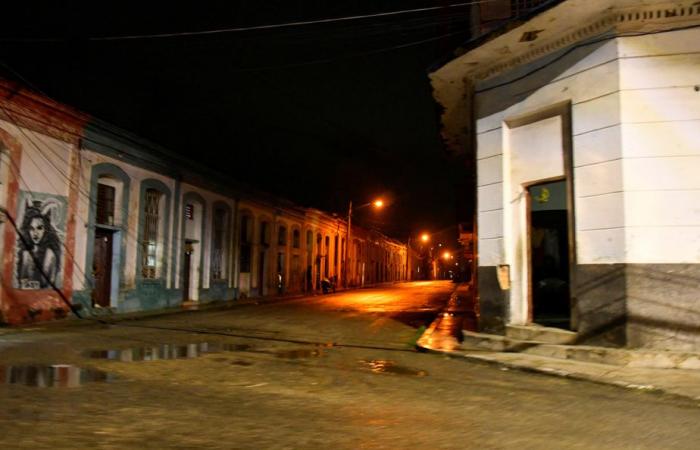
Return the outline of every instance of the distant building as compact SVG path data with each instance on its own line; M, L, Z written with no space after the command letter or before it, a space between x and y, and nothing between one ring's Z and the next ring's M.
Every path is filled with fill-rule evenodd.
M0 323L19 324L65 317L70 311L68 304L79 307L83 314L111 312L120 313L172 307L192 307L205 302L318 291L324 278L334 279L337 285L359 286L401 280L406 278L406 246L379 233L353 226L351 246L347 244L347 223L334 215L299 206L239 184L196 163L127 132L37 94L18 84L0 80L0 205L4 210L0 227L0 252L3 262L0 289Z
M516 20L486 27L490 32L473 40L453 59L431 74L435 98L443 108L442 120L444 141L455 151L473 155L477 169L477 224L478 290L483 330L502 331L510 325L545 325L573 330L579 342L691 350L700 350L700 204L700 77L700 6L693 1L571 0L543 2Z

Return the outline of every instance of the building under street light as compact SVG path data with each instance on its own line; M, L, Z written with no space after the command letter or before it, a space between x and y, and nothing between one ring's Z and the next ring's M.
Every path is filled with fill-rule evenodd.
M697 67L700 50L700 5L691 1L569 0L543 2L539 9L462 47L460 55L430 74L436 100L442 105L442 134L454 152L471 151L477 173L477 219L478 295L482 329L500 332L542 325L569 330L558 334L571 341L700 351L700 288L700 222L697 207L700 203L698 143L700 139L700 90ZM508 19L512 2L496 0L488 5L476 5L474 35L480 32L479 13L502 11Z

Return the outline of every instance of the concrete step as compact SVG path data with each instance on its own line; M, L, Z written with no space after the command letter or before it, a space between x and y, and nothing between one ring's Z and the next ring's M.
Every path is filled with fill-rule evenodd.
M524 341L529 341L553 344L569 344L574 342L577 336L575 332L557 328L546 327L532 324L534 325L506 325L506 336L509 338Z
M520 353L558 359L636 368L679 369L700 370L700 353L663 351L657 350L615 348L575 345L548 344L540 342L515 339L504 336L463 331L463 341L460 346L463 351L476 350L509 353Z

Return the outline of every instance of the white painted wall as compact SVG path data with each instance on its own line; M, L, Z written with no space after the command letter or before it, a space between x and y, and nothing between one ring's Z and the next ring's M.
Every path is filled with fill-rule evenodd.
M634 263L700 263L700 92L695 89L700 85L700 29L691 29L653 35L621 38L619 42L620 54L621 119L623 187L625 194L625 223L626 261Z
M528 315L527 309L529 286L529 254L527 205L528 201L527 186L539 181L564 176L564 169L562 129L562 117L557 116L514 128L504 127L504 160L503 219L505 260L510 267L511 283L510 310L512 323L526 323Z
M623 198L621 192L622 173L621 156L620 96L618 87L619 65L617 58L617 43L613 40L588 48L579 49L542 71L537 71L516 82L477 94L477 181L479 238L478 245L480 266L493 266L507 263L503 229L499 227L508 192L504 192L504 173L509 173L508 164L513 164L503 155L506 144L504 137L508 132L504 122L512 118L521 117L562 102L570 101L572 106L574 189L576 209L576 237L578 263L611 263L624 261ZM541 66L541 61L520 68L516 73L508 74L477 87L483 89L529 73ZM537 179L547 172L531 166L532 173L524 176L529 179ZM503 105L504 109L494 111L493 105ZM527 139L544 139L532 136Z

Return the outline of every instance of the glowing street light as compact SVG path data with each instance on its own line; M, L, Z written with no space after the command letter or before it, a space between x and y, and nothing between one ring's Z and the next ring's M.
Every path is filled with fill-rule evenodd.
M430 238L429 234L425 233L423 233L420 238L422 242L427 243L430 239Z
M452 259L452 256L449 251L445 251L443 254L443 258L446 260Z
M349 255L349 249L351 245L351 225L353 209L353 202L350 200L348 210L347 224L346 241L344 252L343 281L344 287L348 287L348 282L347 275L348 271ZM355 208L357 210L371 205L378 209L382 208L384 205L383 199L377 199L372 202L363 204Z

